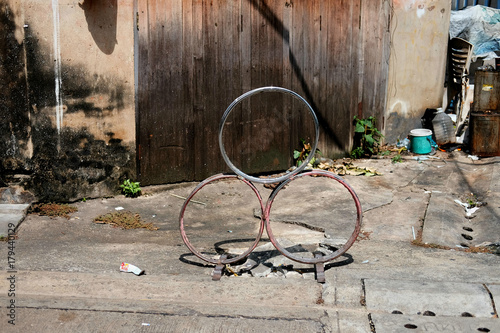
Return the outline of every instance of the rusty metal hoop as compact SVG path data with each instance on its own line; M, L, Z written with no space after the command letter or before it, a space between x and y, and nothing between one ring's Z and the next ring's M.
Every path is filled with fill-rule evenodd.
M342 178L331 172L323 170L312 170L297 174L292 176L283 182L273 190L267 202L265 209L265 225L268 236L271 242L277 250L290 259L305 264L315 264L327 262L337 258L347 251L350 248L357 238L361 227L362 213L361 204L356 194L350 185L344 180ZM333 179L339 183L348 190L356 206L357 216L354 230L351 236L345 244L336 251L329 255L316 257L312 259L304 258L295 256L280 245L274 236L271 228L269 218L272 205L273 202L280 190L294 180L305 176L321 176Z
M181 235L184 242L189 249L194 255L203 260L215 264L228 264L236 262L248 256L255 248L258 244L263 233L264 225L264 213L262 215L258 234L255 241L245 252L238 256L230 258L223 256L219 259L215 259L205 256L194 247L190 242L186 234L184 227L184 214L190 201L199 190L211 182L223 179L237 179L242 181L250 187L256 195L259 201L261 208L261 212L264 212L264 208L261 196L258 190L251 182L236 175L222 174L217 174L206 179L196 186L196 187L186 199L181 209L179 217L179 222Z
M292 171L282 176L273 178L260 178L251 176L243 172L233 164L227 155L223 142L223 132L225 123L229 115L234 108L245 99L253 95L264 92L279 92L291 95L306 105L306 106L309 111L314 123L315 131L315 140L310 151L315 152L319 141L319 125L318 120L314 111L307 101L300 95L288 89L280 87L269 86L254 89L243 94L234 100L225 111L222 117L219 127L219 146L224 160L229 167L238 175L248 180L258 183L268 184L281 182L302 171L308 164L314 156L314 154L309 154L305 161L298 167Z

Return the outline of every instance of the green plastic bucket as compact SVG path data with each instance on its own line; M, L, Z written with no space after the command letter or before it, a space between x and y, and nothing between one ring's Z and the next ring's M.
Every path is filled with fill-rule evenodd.
M432 149L431 143L432 139L432 131L428 129L414 129L410 131L411 152L418 154L429 154Z

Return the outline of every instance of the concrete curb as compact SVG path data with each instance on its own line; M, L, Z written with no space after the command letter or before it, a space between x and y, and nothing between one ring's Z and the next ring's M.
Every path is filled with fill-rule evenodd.
M13 233L17 228L20 223L25 219L27 211L30 205L31 204L0 204L0 237L4 238L8 236L9 233Z

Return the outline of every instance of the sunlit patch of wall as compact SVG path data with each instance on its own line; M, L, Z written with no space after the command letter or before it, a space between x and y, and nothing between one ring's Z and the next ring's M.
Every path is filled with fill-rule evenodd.
M405 138L411 129L421 127L420 119L427 108L434 108L441 107L444 88L448 38L449 20L452 3L448 0L394 0L391 27L391 49L387 103L385 115L386 120L384 129L385 141L389 143L394 143L399 139Z

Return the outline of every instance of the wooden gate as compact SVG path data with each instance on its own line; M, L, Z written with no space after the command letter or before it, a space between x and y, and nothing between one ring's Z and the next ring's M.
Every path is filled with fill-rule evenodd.
M340 156L351 149L353 133L352 119L354 115L363 116L375 115L381 122L385 106L388 71L389 47L390 2L385 0L145 0L137 2L138 83L137 98L137 113L138 173L142 185L200 180L216 173L228 170L220 154L218 143L218 125L224 110L236 97L254 88L272 85L291 89L305 98L316 111L320 124L320 148L327 157ZM244 103L235 112L227 131L226 148L245 172L268 172L286 169L292 164L292 151L299 147L299 138L308 140L311 126L297 109L297 103L281 96L265 95ZM261 149L261 159L256 157L251 148Z

